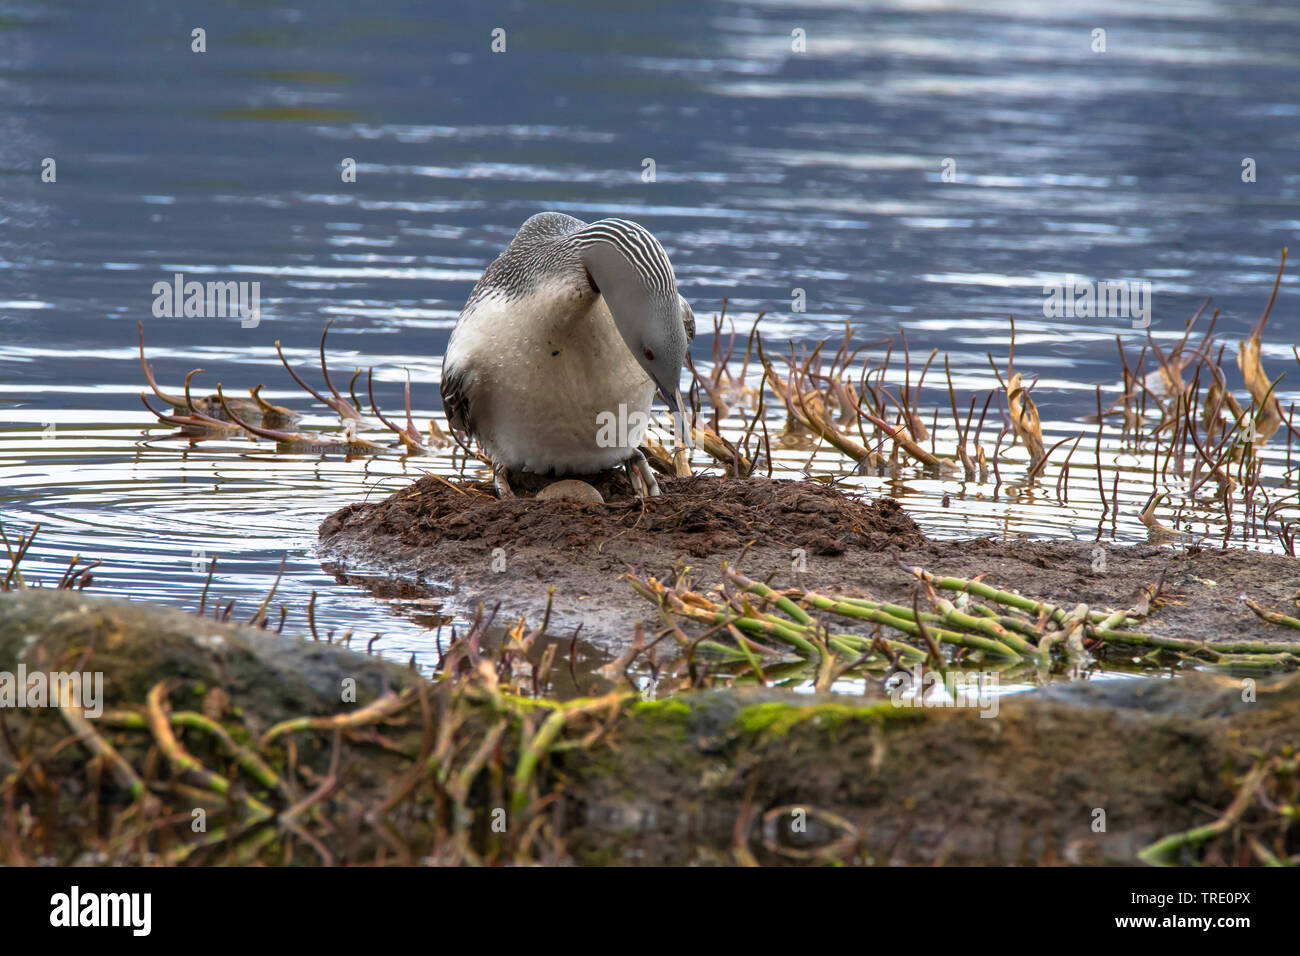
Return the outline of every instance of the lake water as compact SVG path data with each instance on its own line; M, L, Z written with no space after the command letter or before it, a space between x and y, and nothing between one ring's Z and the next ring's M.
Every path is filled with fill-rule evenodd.
M906 337L914 357L947 351L960 403L994 385L987 351L1005 368L1009 315L1017 318L1017 365L1031 376L1049 441L1087 431L1098 384L1113 398L1120 380L1115 335L1136 355L1146 336L1124 319L1045 319L1043 285L1070 276L1152 283L1151 334L1171 343L1205 296L1213 295L1227 341L1243 338L1267 301L1282 246L1293 245L1300 221L1300 7L1243 3L1036 3L659 3L642 7L596 3L185 3L139 0L130 4L17 2L0 5L0 518L10 538L41 528L23 568L28 578L57 579L73 555L102 560L95 587L194 607L210 556L219 557L210 600L234 600L247 617L287 563L277 596L297 629L314 590L320 627L384 634L376 649L429 662L436 608L338 585L312 551L318 521L346 503L385 493L445 460L278 455L269 443L178 441L142 407L135 324L141 319L158 379L175 391L196 366L195 388L239 393L265 382L264 397L310 412L306 427L336 422L288 381L273 344L319 385L315 347L331 319L330 361L345 382L356 368L373 368L379 404L397 411L408 372L417 422L440 414L437 384L448 332L476 277L531 213L554 208L582 218L633 217L660 237L703 326L724 302L744 330L762 310L765 339L812 344L851 325L859 342ZM994 492L922 475L856 480L868 491L896 494L932 535L1096 535L1095 475L1079 470L1068 506L1045 489ZM154 283L179 273L190 279L261 282L261 320L152 317ZM1294 274L1287 276L1265 337L1264 362L1285 407L1299 396L1292 346L1299 339ZM1136 513L1152 486L1151 474L1112 455L1126 505L1113 539L1143 540ZM921 405L947 411L946 382L934 373ZM192 52L192 29L205 29L206 53ZM343 160L355 160L356 182L342 181ZM504 29L505 52L491 51L495 29ZM1094 460L1087 436L1078 459Z

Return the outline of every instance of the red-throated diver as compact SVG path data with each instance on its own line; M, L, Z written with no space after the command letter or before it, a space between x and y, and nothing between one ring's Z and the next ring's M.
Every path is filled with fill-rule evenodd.
M531 216L476 284L453 329L444 360L440 389L450 426L477 438L493 465L497 492L509 496L509 471L557 475L592 474L624 463L640 493L659 494L658 486L638 446L650 421L650 409L656 390L680 419L679 375L695 330L692 308L678 292L674 271L660 243L644 227L623 219L606 219L589 224L554 211Z

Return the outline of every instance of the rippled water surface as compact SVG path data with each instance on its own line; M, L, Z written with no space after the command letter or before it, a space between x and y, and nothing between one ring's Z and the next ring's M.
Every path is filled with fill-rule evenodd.
M374 368L376 399L396 411L409 373L416 421L440 416L437 385L447 334L473 282L527 216L541 210L638 219L661 238L702 324L723 305L746 331L759 311L768 341L812 344L851 326L859 343L906 337L914 357L947 351L960 404L994 384L986 352L1005 367L1009 315L1017 318L1017 366L1031 376L1050 442L1086 432L1075 455L1091 463L1096 386L1113 399L1120 379L1115 336L1136 354L1146 337L1123 319L1044 319L1043 284L1067 276L1152 282L1152 335L1170 343L1209 294L1229 342L1245 336L1267 300L1280 253L1300 226L1300 9L1283 3L1071 4L924 2L602 4L178 3L0 3L0 516L11 538L41 528L24 568L28 577L57 578L75 554L103 561L97 584L188 607L196 604L210 557L218 556L211 596L251 612L286 561L276 600L300 613L314 590L320 627L385 633L377 647L398 656L431 653L437 608L383 599L335 582L313 552L319 520L347 503L382 494L445 460L278 454L269 443L180 441L142 407L135 323L141 319L158 379L174 390L196 366L195 388L239 392L265 382L264 397L311 412L306 427L337 423L288 381L273 343L318 384L315 347L331 319L330 363L345 383L356 368ZM855 478L852 484L897 495L932 535L1096 536L1101 513L1095 473L1080 467L1067 483L1068 505L1050 487L974 486L935 477ZM153 284L179 272L200 280L261 281L263 317L254 329L234 319L153 318ZM1285 407L1297 397L1295 280L1287 277L1265 337L1264 360ZM1136 513L1153 486L1150 469L1104 448L1103 467L1129 505L1105 538L1143 540ZM947 412L946 382L933 371L921 404ZM206 29L207 53L190 51L192 28ZM789 451L780 462L797 474L807 455ZM341 182L343 159L356 160L356 183ZM489 50L496 27L506 30L506 52ZM56 161L57 181L41 182L43 159ZM811 467L838 472L843 464L823 454ZM1242 182L1243 158L1254 159L1257 181ZM806 312L792 311L793 289L805 290ZM1106 30L1106 52L1092 51L1095 29ZM713 336L700 335L695 354L708 357ZM792 51L795 30L805 31L807 52Z

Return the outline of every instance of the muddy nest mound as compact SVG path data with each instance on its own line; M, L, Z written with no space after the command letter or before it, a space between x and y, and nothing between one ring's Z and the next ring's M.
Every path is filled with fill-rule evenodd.
M486 484L452 483L428 475L379 502L349 505L321 524L319 554L340 582L364 586L379 596L391 595L399 582L403 591L443 600L443 610L471 614L478 605L500 606L501 620L541 620L553 585L552 629L572 629L581 623L584 637L615 647L631 638L635 623L655 614L652 606L619 578L631 568L667 579L681 561L716 574L722 562L742 563L750 572L790 571L795 565L823 569L808 581L830 585L846 560L892 560L885 556L926 543L916 524L890 499L866 502L822 483L706 476L660 479L663 496L647 500L636 499L621 474L598 483L606 503L526 497L498 500Z
M865 502L815 482L783 481L698 476L661 480L662 497L644 500L626 494L599 505L564 499L515 498L499 500L483 484L451 484L429 476L375 504L353 504L327 518L320 528L320 540L389 538L411 547L434 548L453 542L472 542L476 549L543 547L557 551L585 551L618 538L621 548L635 547L652 556L665 553L703 557L737 552L751 543L801 548L811 555L838 555L854 547L873 549L921 542L922 536L914 522L890 499Z
M553 634L583 624L582 637L611 649L626 645L637 622L657 619L656 609L621 578L630 569L668 581L683 562L701 587L719 581L724 560L752 578L833 594L865 597L906 606L928 598L907 565L1020 592L1064 609L1083 603L1095 610L1129 609L1142 601L1142 588L1160 587L1159 597L1141 630L1161 637L1217 643L1223 641L1294 642L1295 630L1259 619L1240 597L1285 612L1300 587L1300 561L1285 556L1201 548L1177 549L1149 544L1101 546L1107 560L1097 564L1098 543L1090 539L1055 541L973 539L956 541L928 539L892 499L866 501L816 482L700 476L662 481L663 497L642 501L616 483L604 488L607 504L590 504L569 499L495 498L486 485L452 484L427 476L380 502L350 505L325 520L320 529L320 554L340 581L364 586L380 597L417 595L425 612L430 598L442 603L441 610L472 614L477 606L500 607L500 620L512 622L522 614L539 623L554 585Z

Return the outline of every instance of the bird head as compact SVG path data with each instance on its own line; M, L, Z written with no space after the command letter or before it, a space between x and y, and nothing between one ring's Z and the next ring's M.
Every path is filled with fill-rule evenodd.
M682 368L686 360L688 341L684 331L683 310L693 320L690 305L678 294L675 302L650 304L643 320L619 323L618 313L611 309L621 336L636 360L653 382L659 395L672 412L677 413L680 408L679 382Z
M616 326L629 351L649 377L672 413L680 410L679 382L689 343L688 328L693 332L694 316L689 304L678 292L672 268L662 247L645 228L625 220L600 220L577 233L584 265L593 285L604 298Z

